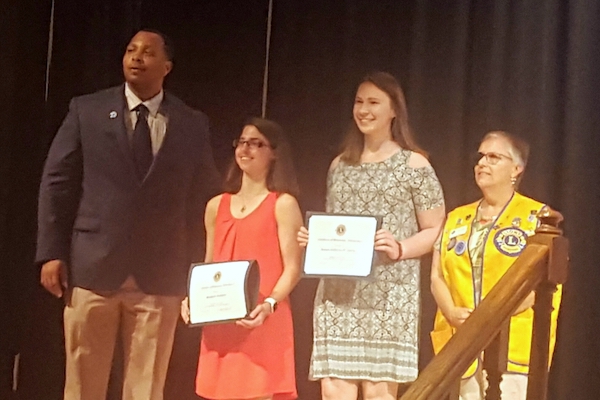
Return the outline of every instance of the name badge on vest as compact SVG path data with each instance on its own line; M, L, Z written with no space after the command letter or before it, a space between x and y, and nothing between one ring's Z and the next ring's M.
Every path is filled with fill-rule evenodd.
M500 230L495 234L493 242L495 246L502 254L513 257L520 255L526 245L527 235L522 229L515 227L508 227Z
M466 225L459 227L452 230L449 234L449 239L455 238L462 235L466 233L468 228L467 227Z

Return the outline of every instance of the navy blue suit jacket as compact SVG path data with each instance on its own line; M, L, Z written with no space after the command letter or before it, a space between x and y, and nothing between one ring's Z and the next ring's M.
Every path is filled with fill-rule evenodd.
M93 290L117 290L129 275L133 275L139 287L147 294L184 295L187 272L191 261L201 261L203 249L203 212L206 201L219 191L220 181L209 143L208 121L205 115L190 108L167 92L159 109L169 117L164 140L145 179L141 180L137 177L126 129L124 115L126 104L123 85L92 94L74 98L71 102L69 111L52 143L44 168L39 197L37 263L60 258L69 266L70 285Z

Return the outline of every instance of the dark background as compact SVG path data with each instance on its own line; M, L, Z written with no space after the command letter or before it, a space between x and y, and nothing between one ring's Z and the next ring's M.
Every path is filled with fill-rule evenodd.
M304 210L323 210L326 171L350 118L353 96L358 80L369 70L386 70L397 76L406 91L412 126L420 143L428 152L444 188L448 209L478 198L468 157L486 131L501 128L521 135L532 144L532 155L522 187L523 193L547 203L565 215L564 229L571 242L571 275L565 288L550 387L550 399L597 399L600 392L600 351L596 337L600 322L599 224L600 200L600 75L600 2L596 0L458 0L450 1L418 0L274 0L267 116L281 123L291 137L302 193L299 199ZM239 132L246 117L260 114L267 25L268 0L135 0L63 0L56 3L52 20L52 0L4 0L0 6L0 359L0 399L61 399L64 364L61 318L62 304L38 287L39 273L32 264L35 245L37 191L42 164L50 142L66 112L70 97L122 83L121 58L128 39L140 27L158 28L172 37L176 45L175 68L167 81L167 88L211 117L215 154L220 169L226 165L232 153L229 143ZM316 281L302 281L292 296L296 329L298 386L301 400L318 399L318 385L306 380L310 352L312 300ZM199 331L180 328L178 332L165 399L192 399ZM432 357L427 333L431 328L434 306L428 287L428 262L423 263L422 365ZM18 394L11 393L12 360L20 353ZM49 32L53 32L52 49L48 52ZM51 55L49 74L45 67Z

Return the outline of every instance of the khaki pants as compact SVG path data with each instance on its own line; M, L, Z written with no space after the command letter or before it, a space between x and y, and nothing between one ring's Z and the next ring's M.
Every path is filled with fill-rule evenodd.
M135 288L125 285L121 290L107 294L99 294L76 286L70 294L70 300L64 311L64 319L66 358L66 378L64 396L64 400L105 400L117 334L120 329L124 350L123 400L162 400L164 384L172 348L175 327L179 314L181 297L148 295Z

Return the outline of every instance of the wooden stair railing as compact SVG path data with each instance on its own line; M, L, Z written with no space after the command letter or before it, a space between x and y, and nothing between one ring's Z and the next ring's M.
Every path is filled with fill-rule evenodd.
M511 316L532 290L536 290L532 345L527 394L527 400L545 400L547 393L550 326L550 317L552 310L552 296L556 289L556 285L566 282L568 259L568 240L562 236L562 232L558 227L563 217L557 212L545 207L538 215L541 224L534 235L529 238L526 248L510 268L440 352L421 373L417 379L402 396L400 400L428 400L457 399L459 383L462 376L474 360L485 350L485 365L492 370L486 400L499 399L500 394L498 386L506 365L508 330Z

